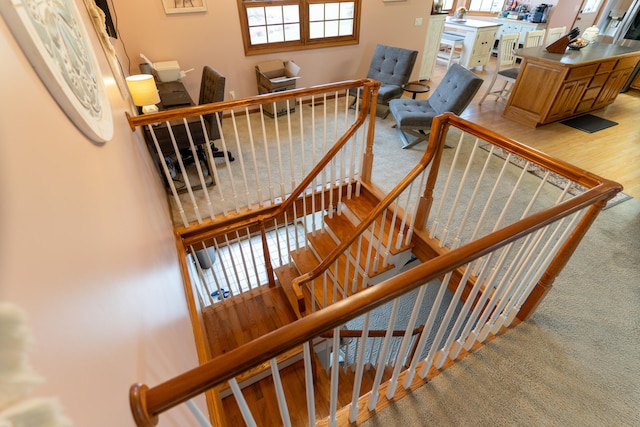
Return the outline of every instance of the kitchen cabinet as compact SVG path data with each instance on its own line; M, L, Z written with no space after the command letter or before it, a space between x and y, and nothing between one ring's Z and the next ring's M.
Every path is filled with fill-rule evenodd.
M457 33L465 37L460 60L460 64L466 68L483 67L488 63L495 41L497 32L500 24L493 22L474 20L470 19L462 20L447 18L445 25L445 31Z
M427 34L425 41L419 75L419 80L430 80L433 75L439 49L441 39L447 14L434 14L430 16L428 25Z
M548 23L532 23L527 21L519 20L496 18L496 22L501 24L499 28L496 36L496 40L498 40L502 34L520 33L519 45L524 45L525 36L528 31L532 31L537 30L546 29Z
M640 59L640 50L634 48L602 43L593 43L580 50L568 50L563 54L545 52L544 46L517 50L517 55L523 58L520 70L502 116L527 125L538 126L565 119L602 108L614 102Z
M640 90L640 73L637 73L635 77L630 86L632 88Z

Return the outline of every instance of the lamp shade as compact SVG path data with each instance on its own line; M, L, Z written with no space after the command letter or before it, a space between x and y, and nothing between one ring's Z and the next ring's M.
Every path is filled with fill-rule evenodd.
M157 104L160 100L157 88L153 76L149 74L140 74L138 75L134 75L126 78L127 83L134 105L142 107Z

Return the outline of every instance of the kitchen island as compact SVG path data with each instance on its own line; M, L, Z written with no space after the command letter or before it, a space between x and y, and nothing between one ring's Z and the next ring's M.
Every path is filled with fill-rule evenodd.
M613 102L627 81L640 57L640 49L602 43L593 43L579 50L568 49L565 53L549 53L542 47L518 49L515 53L524 60L502 116L534 127L576 116L605 107Z
M468 19L456 19L448 17L445 23L445 32L464 37L464 42L459 64L467 68L484 67L488 62L491 55L500 23Z

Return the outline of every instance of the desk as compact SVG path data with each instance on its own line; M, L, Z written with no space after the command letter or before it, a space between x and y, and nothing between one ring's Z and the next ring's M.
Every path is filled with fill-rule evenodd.
M177 162L177 156L180 154L191 182L197 182L197 170L192 166L196 160L193 156L189 139L183 120L170 121L173 134L179 153L175 152L169 129L165 122L153 126L153 131L162 153L163 160L158 155L152 135L148 128L144 126L144 133L147 146L158 166L161 177L165 178L161 165L162 160L166 163L171 173L174 183L179 191L187 190L184 181L180 176L181 172ZM195 105L181 81L163 83L157 83L158 90L161 102L158 106L160 111ZM206 185L211 185L213 181L209 170L206 150L202 148L208 142L199 116L187 118L187 125L194 144L197 148L197 159L203 166L203 171L206 175ZM224 157L225 153L212 147L214 157ZM229 161L234 161L233 156L228 152ZM196 189L201 186L192 184L192 188Z
M614 102L618 94L624 86L640 58L640 50L634 48L602 43L593 43L580 50L567 50L564 54L547 52L544 47L517 49L516 54L524 59L502 116L512 120L535 127L579 115L602 108Z
M195 105L181 81L175 81L166 83L156 82L161 102L158 105L159 110L163 111ZM173 146L168 129L165 123L154 126L154 132L163 153L167 155L175 154ZM171 128L173 132L179 149L190 149L189 140L182 120L171 121ZM195 145L205 144L205 139L201 123L199 117L190 117L187 120ZM151 144L152 151L155 152L153 141L147 127L144 128L146 140ZM176 104L176 99L181 99L180 103Z

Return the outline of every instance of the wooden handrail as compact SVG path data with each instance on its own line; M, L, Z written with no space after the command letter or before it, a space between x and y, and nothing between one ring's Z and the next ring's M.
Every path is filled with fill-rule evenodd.
M290 208L296 200L331 161L364 123L368 114L375 114L374 107L380 82L372 79L362 79L353 81L323 85L302 89L281 92L277 95L267 94L260 96L261 102L257 102L254 98L210 104L216 107L202 105L204 109L197 114L192 112L190 116L222 111L231 108L238 108L238 105L249 105L260 104L274 96L274 100L286 99L290 97L325 93L330 89L346 89L364 86L362 101L362 107L355 121L325 154L282 203L262 210L261 215L250 217L244 216L240 219L229 218L220 223L206 223L195 225L183 230L177 230L185 245L212 238L216 236L250 226L270 221ZM202 108L200 106L186 108L180 110L189 110ZM138 126L144 120L136 121L134 125ZM164 113L157 113L149 116L157 116ZM157 118L150 123L156 123L159 118ZM148 124L146 119L143 124Z
M178 108L152 113L133 116L125 113L131 128L134 132L136 127L168 121L217 113L225 111L258 106L266 103L313 96L335 91L353 89L360 87L370 88L363 91L363 103L365 97L371 97L370 91L379 88L381 82L368 78L350 80L319 85L303 88L264 94L246 98ZM361 108L361 114L366 115L369 111L365 108Z
M287 349L301 344L370 311L447 273L578 211L611 198L621 189L621 185L604 179L600 185L559 204L533 214L428 261L373 287L368 288L347 298L254 340L180 375L151 388L143 384L134 384L130 390L130 401L134 418L139 426L152 426L157 424L159 414L218 385L259 364L269 360Z

